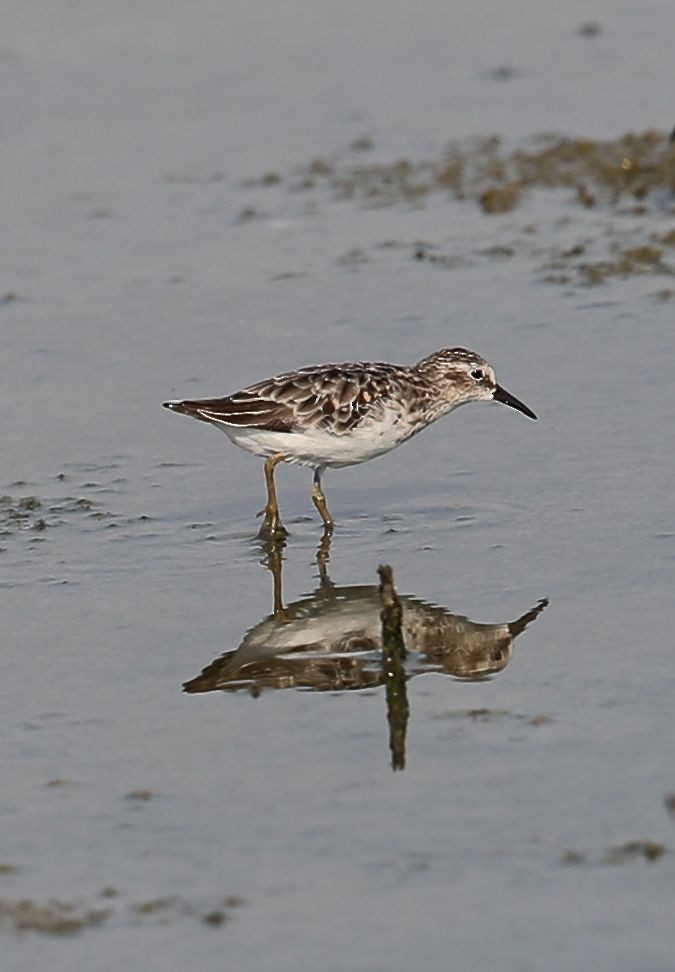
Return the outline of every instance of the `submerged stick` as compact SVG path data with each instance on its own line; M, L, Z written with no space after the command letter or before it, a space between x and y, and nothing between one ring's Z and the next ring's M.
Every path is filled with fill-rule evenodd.
M381 565L377 568L380 579L380 591L383 650L385 655L401 661L406 659L407 655L402 633L402 607L394 585L392 568L388 565Z
M385 685L392 769L401 770L405 768L405 753L407 725L409 716L409 707L407 697L406 674L402 661L407 655L402 632L402 607L394 585L392 568L387 565L381 565L378 569L380 580L380 590L383 655L382 664Z

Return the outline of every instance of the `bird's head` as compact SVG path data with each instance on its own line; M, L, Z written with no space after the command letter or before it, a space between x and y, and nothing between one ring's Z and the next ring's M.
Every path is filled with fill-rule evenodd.
M437 388L442 389L449 404L452 408L471 401L497 401L516 409L532 419L537 419L535 413L522 402L498 384L493 367L484 359L474 352L463 348L449 348L436 351L416 364L415 369L435 384Z

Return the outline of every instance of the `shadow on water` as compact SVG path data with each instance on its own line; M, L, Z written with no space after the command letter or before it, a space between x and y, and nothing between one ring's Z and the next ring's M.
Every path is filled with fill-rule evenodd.
M185 693L246 690L256 697L265 689L297 688L325 693L385 686L393 769L405 768L405 738L408 718L407 681L418 675L435 672L466 681L484 681L502 671L512 659L515 640L549 603L545 598L514 621L484 625L412 595L397 595L390 566L379 567L380 585L335 585L328 573L331 534L325 533L317 552L320 584L315 591L285 606L282 594L284 541L265 544L264 564L273 576L273 612L248 631L237 649L225 652L183 685Z

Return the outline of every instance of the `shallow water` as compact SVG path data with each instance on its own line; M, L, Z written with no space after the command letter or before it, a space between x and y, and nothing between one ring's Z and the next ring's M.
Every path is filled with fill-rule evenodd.
M151 1L128 10L95 4L7 5L0 65L12 138L4 140L1 341L4 427L0 515L0 585L5 649L0 928L8 969L94 969L143 968L360 969L461 967L671 969L674 828L663 799L675 789L672 648L674 367L669 276L646 272L592 287L543 281L552 252L582 244L598 258L615 243L670 230L674 206L667 193L648 210L575 207L565 192L532 191L515 210L494 216L445 196L377 208L338 198L320 181L307 193L292 191L294 167L339 152L347 164L434 156L449 139L497 131L512 139L550 129L596 136L671 124L671 10L652 3L641 14L609 4L598 9L599 35L578 35L586 5L482 4L463 11L435 3L407 6L264 5L264 16L204 2L168 15ZM280 565L254 537L264 492L260 465L210 429L160 409L165 398L222 394L276 371L327 359L415 360L443 344L471 346L494 362L500 381L539 414L538 423L498 406L461 409L386 458L326 476L327 497L338 524L324 565L308 470L279 469L280 503L291 534ZM373 588L379 563L389 563L412 616L503 627L548 601L481 679L457 678L410 644L405 770L393 773ZM311 655L276 658L228 689L219 660L243 645L268 647L275 636L273 566L283 569L281 597ZM282 178L269 188L242 184L271 170ZM336 600L349 607L347 628L332 613ZM351 649L333 664L335 637ZM414 258L420 244L444 260ZM346 148L367 134L371 150Z

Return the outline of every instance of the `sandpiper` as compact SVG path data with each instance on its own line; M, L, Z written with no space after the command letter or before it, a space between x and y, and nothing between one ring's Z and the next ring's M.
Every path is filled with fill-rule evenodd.
M176 400L163 403L166 408L210 423L224 431L233 443L263 458L268 501L258 515L264 517L259 536L273 540L288 535L280 518L274 478L275 467L281 462L296 463L314 468L312 500L328 532L335 526L320 482L324 470L358 464L391 451L448 412L470 401L498 401L536 420L536 414L497 383L492 365L474 352L460 347L436 351L410 367L380 362L326 364L307 367L258 382L227 397L196 400Z

